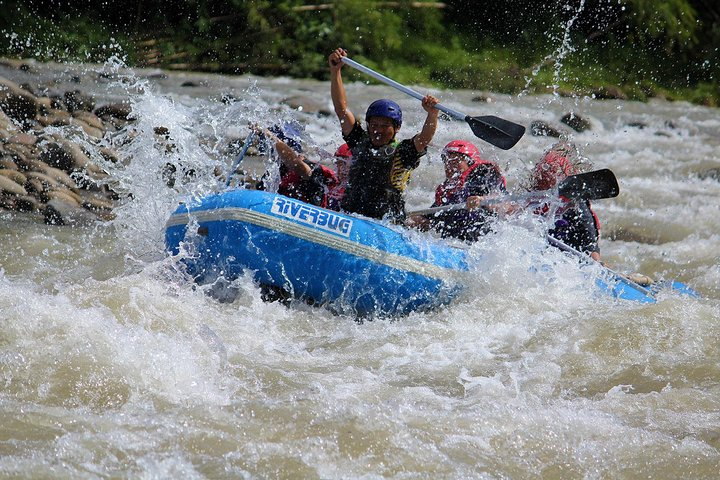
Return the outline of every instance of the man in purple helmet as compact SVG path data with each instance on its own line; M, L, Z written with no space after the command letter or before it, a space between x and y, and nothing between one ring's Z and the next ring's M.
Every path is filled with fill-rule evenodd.
M343 138L351 149L354 162L350 170L347 187L341 205L343 210L378 219L387 217L394 222L403 223L405 216L404 191L411 173L418 165L435 133L439 111L435 107L439 100L429 94L422 99L422 107L428 113L421 132L410 139L399 141L395 138L402 124L402 112L398 104L391 100L382 99L372 102L365 115L367 132L348 108L346 94L341 75L342 57L347 55L344 49L338 48L329 55L331 79L331 95L335 111L340 121Z

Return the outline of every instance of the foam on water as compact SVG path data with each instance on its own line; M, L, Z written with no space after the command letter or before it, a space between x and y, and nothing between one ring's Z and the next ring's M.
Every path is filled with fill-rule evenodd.
M469 248L475 267L458 302L437 311L363 323L297 302L290 308L263 302L249 275L233 281L235 300L223 304L207 294L214 286L195 286L163 251L163 223L179 203L221 188L214 167L224 172L234 159L227 142L245 137L248 122L269 123L295 117L305 125L309 141L331 152L341 141L335 119L277 108L279 99L298 93L327 100L327 83L206 76L217 89L211 96L195 95L123 70L122 87L131 100L136 123L106 141L123 155L120 164L104 164L127 199L111 224L88 230L48 227L27 219L0 217L3 247L0 277L0 472L6 476L129 477L159 478L280 477L610 478L639 476L712 478L719 462L720 269L717 262L719 183L690 173L716 164L719 146L707 136L717 123L717 111L669 103L600 102L542 97L497 97L491 105L471 104L472 91L435 92L451 108L499 115L526 124L537 117L557 118L569 108L580 109L602 127L572 137L597 168L611 167L621 180L621 197L593 203L603 224L602 255L615 269L681 279L701 291L702 300L665 293L653 306L621 301L596 293L593 266L580 269L572 258L545 247L541 222L522 215ZM428 207L442 174L438 151L453 138L474 139L463 122L442 122L427 158L416 171L408 195L408 209ZM499 161L513 190L552 141L528 135L508 153L477 142L487 157ZM355 113L376 97L398 97L385 87L352 84L347 86ZM420 128L425 114L415 100L398 98L407 116L400 137L409 137ZM171 187L162 176L168 162L180 173ZM252 156L246 166L264 169L270 160ZM227 105L214 100L230 89L237 101ZM626 120L641 117L650 127L625 127ZM678 127L666 130L664 121L673 120Z

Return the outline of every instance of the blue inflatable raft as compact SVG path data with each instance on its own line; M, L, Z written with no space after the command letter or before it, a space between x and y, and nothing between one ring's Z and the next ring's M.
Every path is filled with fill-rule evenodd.
M375 314L401 314L433 308L449 303L461 289L463 272L468 270L464 250L447 246L431 239L421 243L411 240L409 234L397 231L379 223L313 206L287 197L262 191L237 189L206 197L195 203L181 205L169 219L166 228L166 245L173 254L179 254L181 242L186 241L191 245L189 256L183 260L199 283L208 283L221 276L231 280L248 270L252 271L257 282L283 288L298 298L309 298L329 306L335 311L360 315Z
M210 283L221 277L231 280L250 270L258 283L282 288L297 298L312 299L338 312L359 315L394 315L436 308L447 304L457 296L467 282L470 261L467 251L430 237L389 227L378 222L320 208L280 195L262 191L237 189L223 192L180 206L171 216L166 225L166 245L171 254L178 255L184 243L182 260L198 284ZM656 302L656 290L643 287L606 268L605 275L595 281L600 290L617 298L648 303ZM669 287L687 294L695 294L682 284L674 283Z

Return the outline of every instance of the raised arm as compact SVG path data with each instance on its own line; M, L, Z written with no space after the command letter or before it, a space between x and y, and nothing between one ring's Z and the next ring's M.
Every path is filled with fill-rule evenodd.
M419 134L414 137L414 143L415 147L418 152L423 152L430 143L435 133L437 126L439 110L434 106L439 103L438 99L430 95L426 95L422 101L422 107L427 112L427 116L421 131Z
M342 79L341 70L343 66L342 57L348 56L344 49L338 48L329 55L328 62L330 67L331 87L331 96L335 112L340 122L341 126L342 134L346 135L350 133L355 123L355 117L348 108L345 88Z
M291 148L268 129L263 129L262 133L274 143L277 152L280 159L287 168L299 174L303 178L308 179L312 174L312 168L304 161L304 157Z

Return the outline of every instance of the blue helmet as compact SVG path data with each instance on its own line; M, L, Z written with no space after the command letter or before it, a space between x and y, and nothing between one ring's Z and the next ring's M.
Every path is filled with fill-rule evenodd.
M373 116L390 118L395 123L396 127L400 127L402 123L402 112L400 106L394 101L387 99L380 99L371 103L366 112L366 116L365 117L366 121Z

